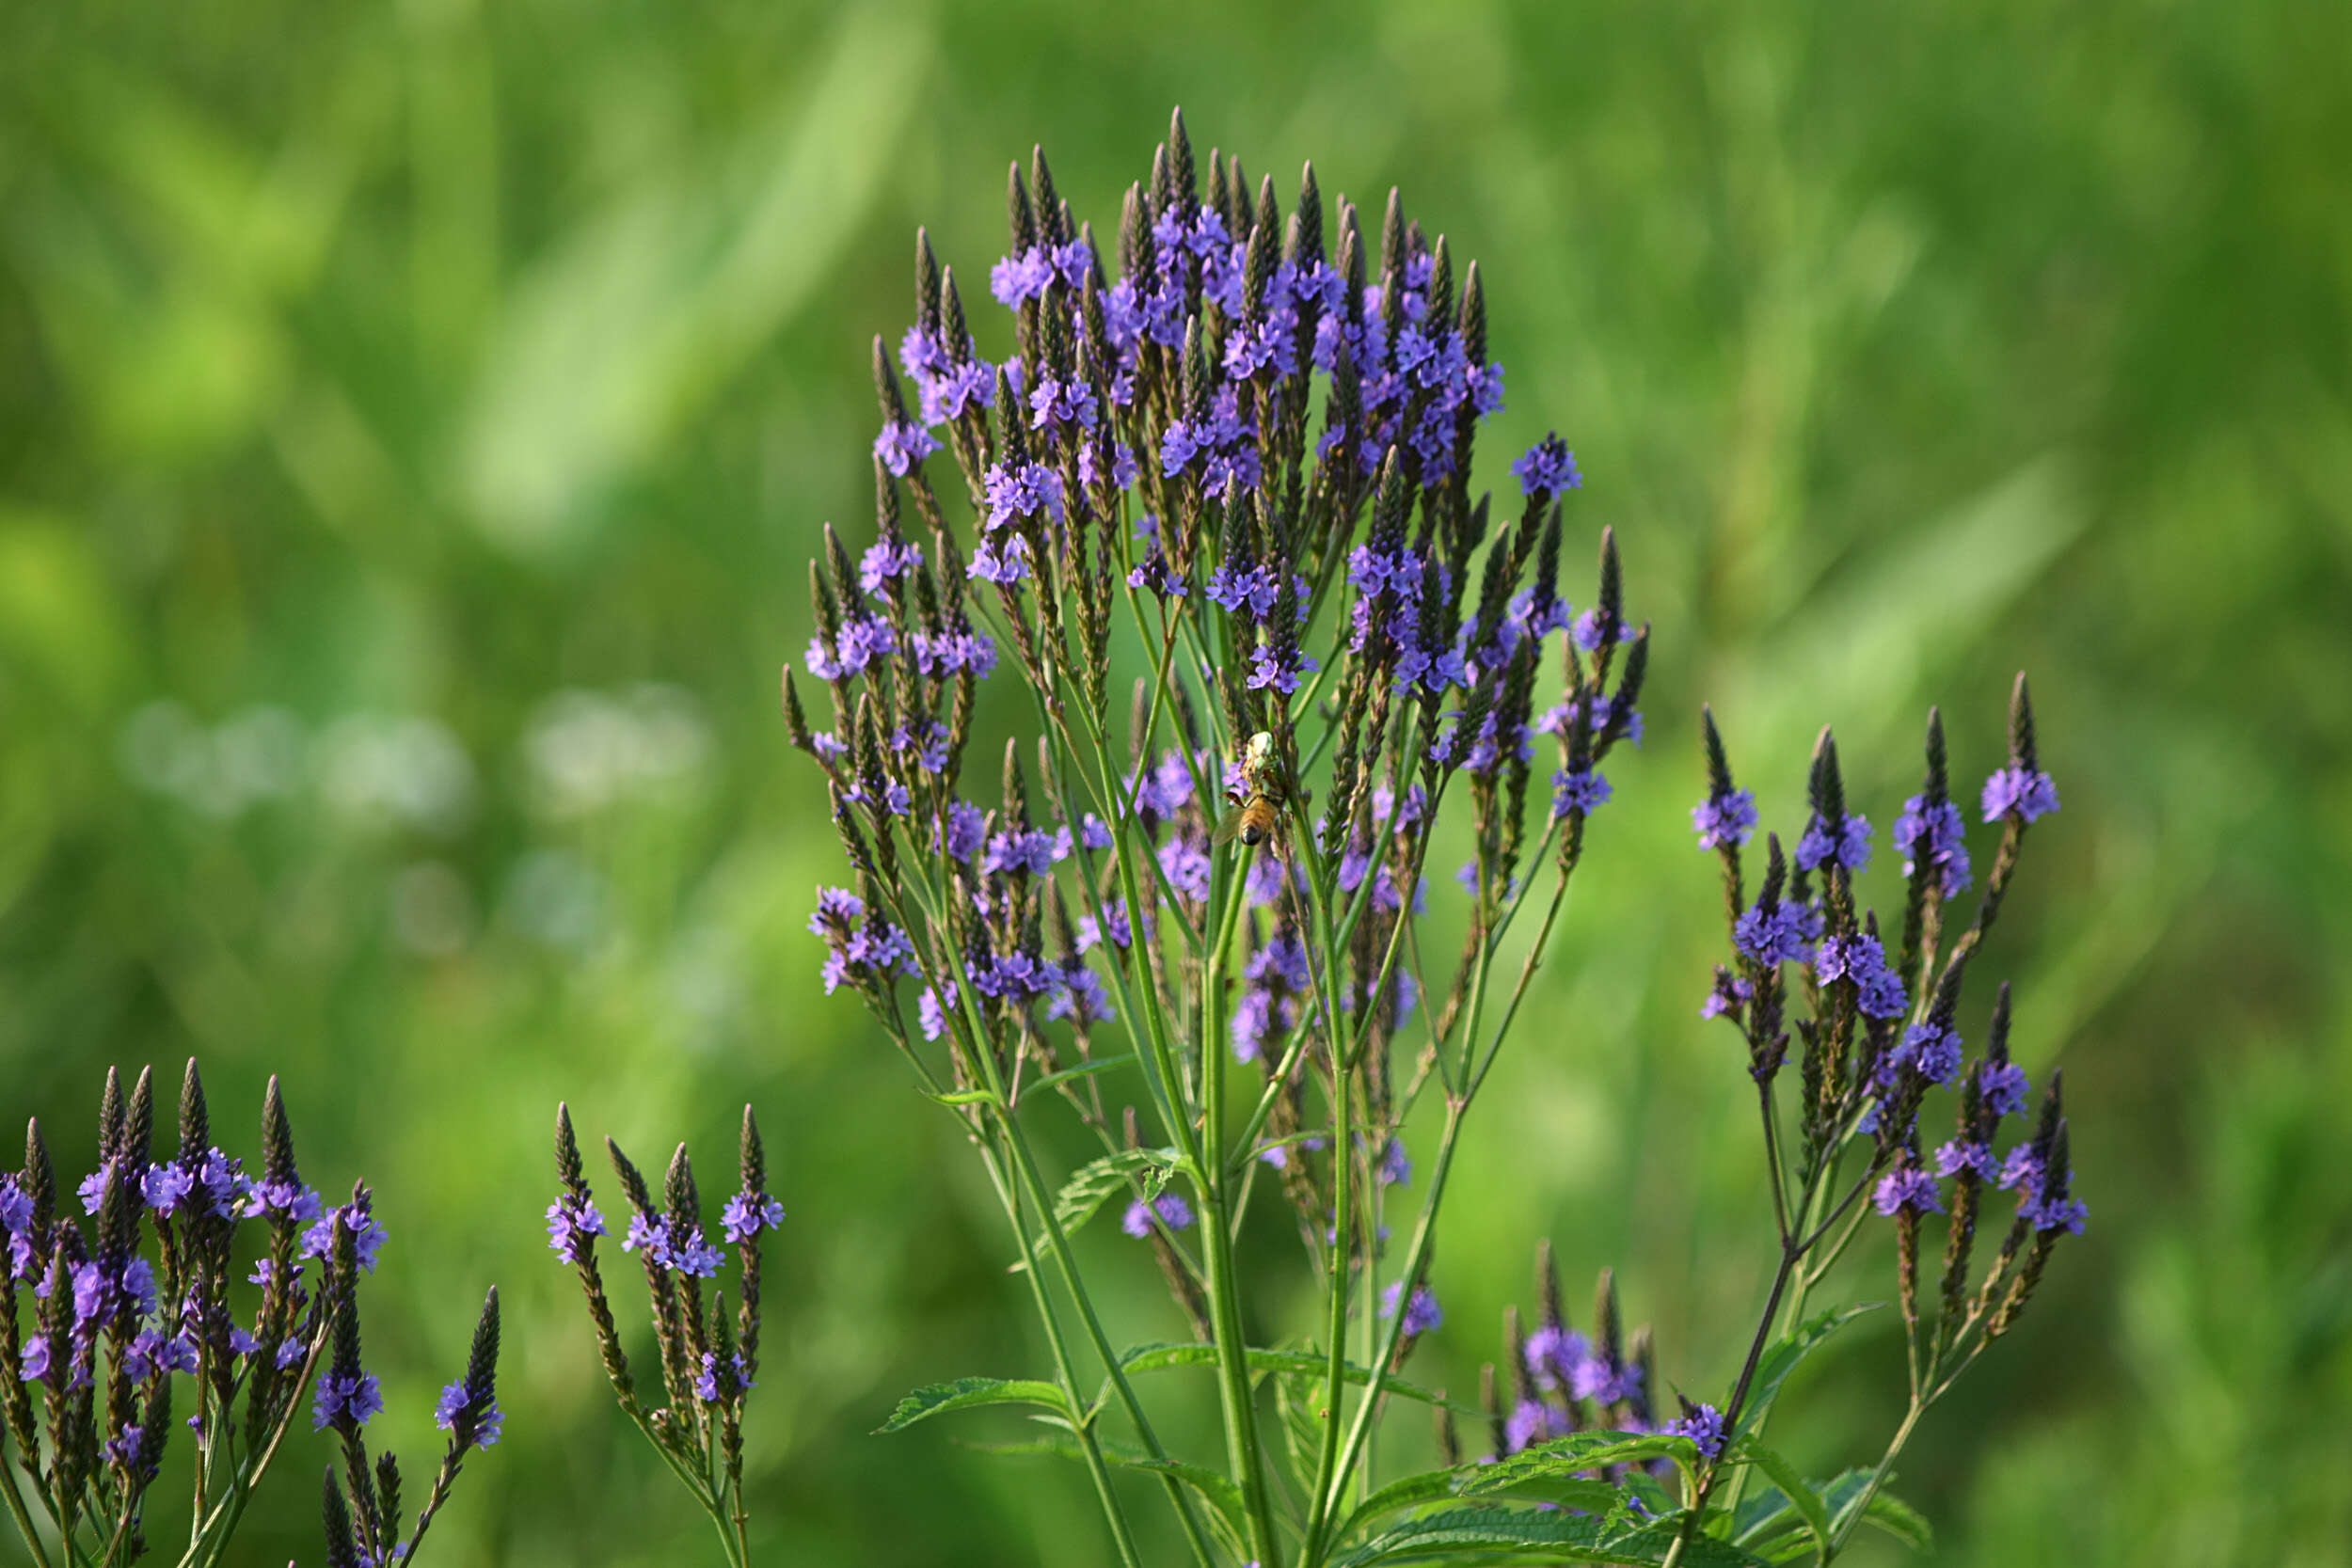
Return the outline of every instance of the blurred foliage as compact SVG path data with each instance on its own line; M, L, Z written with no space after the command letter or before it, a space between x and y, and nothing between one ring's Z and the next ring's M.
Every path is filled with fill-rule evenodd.
M824 519L866 526L868 334L904 325L914 223L971 277L1001 250L1000 170L1041 139L1073 204L1105 230L1176 101L1201 139L1373 202L1390 186L1484 268L1510 396L1486 460L1559 426L1589 476L1574 519L1620 529L1634 603L1657 624L1647 752L1628 761L1498 1098L1461 1172L1435 1277L1450 1311L1414 1375L1470 1388L1540 1233L1579 1271L1611 1261L1682 1388L1729 1381L1767 1270L1752 1129L1729 1035L1694 1016L1720 930L1712 868L1688 839L1696 704L1711 701L1772 823L1792 826L1813 726L1837 724L1856 795L1883 831L1912 784L1925 705L1946 703L1961 773L1993 767L2008 672L2029 667L2066 811L2042 829L1993 955L2018 980L2020 1056L2039 1078L2063 1057L2090 1236L2063 1251L2035 1308L1915 1444L1901 1484L1942 1526L1944 1560L2014 1563L2334 1562L2352 1526L2352 14L2332 1L1632 8L1497 3L1134 8L914 4L865 12L787 4L11 4L0 12L0 1110L43 1116L64 1158L87 1160L103 1066L201 1057L224 1134L283 1072L309 1178L330 1190L364 1171L393 1232L369 1331L392 1440L420 1449L486 1280L508 1301L507 1444L475 1468L436 1538L446 1564L674 1561L692 1516L606 1401L570 1282L541 1244L554 1101L652 1160L679 1136L723 1164L739 1105L758 1104L787 1207L753 1452L767 1556L781 1562L1096 1562L1100 1537L1080 1476L966 1449L951 1430L865 1435L914 1383L1041 1364L977 1173L847 998L821 1004L804 911L837 856L773 713L774 669L805 642L804 562ZM1791 1394L1786 1446L1820 1471L1874 1452L1899 1408L1899 1342L1859 1332ZM1088 1238L1134 1339L1176 1331L1148 1261L1115 1236ZM253 1561L317 1554L306 1453L247 1528ZM1861 1293L1885 1289L1883 1250L1851 1264Z

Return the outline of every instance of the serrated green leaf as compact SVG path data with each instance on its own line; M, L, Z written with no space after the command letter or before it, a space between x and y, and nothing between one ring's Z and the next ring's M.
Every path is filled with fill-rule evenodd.
M1753 1434L1742 1437L1735 1449L1739 1456L1757 1466L1774 1484L1794 1508L1818 1544L1825 1549L1831 1538L1830 1516L1822 1497L1784 1456Z
M1826 1310L1803 1323L1790 1334L1769 1347L1758 1364L1751 1394L1738 1424L1738 1434L1756 1429L1776 1397L1781 1386L1801 1361L1839 1328L1855 1318L1886 1305L1883 1303L1859 1303Z
M1131 1374L1187 1366L1215 1366L1218 1358L1216 1346L1195 1343L1155 1343L1133 1348L1121 1355L1121 1369ZM1328 1360L1321 1352L1253 1349L1247 1352L1248 1365L1253 1373L1284 1375L1296 1374L1317 1379L1327 1375ZM1433 1405L1444 1402L1435 1393L1391 1375L1383 1382L1383 1391ZM1358 1386L1370 1384L1370 1372L1350 1362L1344 1373L1347 1382ZM1469 1406L1450 1405L1454 1409L1481 1414Z
M1048 1074L1029 1085L1025 1092L1032 1093L1052 1088L1067 1082L1102 1072L1136 1060L1134 1053L1121 1053L1115 1055L1099 1058Z
M1376 1490L1354 1510L1337 1535L1343 1541L1376 1519L1402 1509L1455 1497L1457 1481L1465 1467L1426 1472L1402 1478Z
M1138 1448L1104 1437L1097 1439L1098 1449L1107 1462L1126 1468L1150 1472L1193 1487L1212 1505L1210 1523L1235 1561L1247 1560L1246 1509L1238 1488L1221 1474L1180 1462L1157 1459ZM1015 1456L1052 1454L1084 1465L1087 1457L1074 1436L1056 1435L1011 1443L966 1443L962 1445L984 1452ZM1054 1418L1034 1418L1067 1430L1067 1424Z
M1531 1447L1495 1464L1483 1466L1462 1482L1463 1496L1485 1496L1504 1491L1539 1478L1564 1475L1663 1456L1688 1466L1697 1462L1696 1447L1688 1437L1668 1433L1643 1434L1598 1431L1579 1433Z
M1276 1378L1277 1405L1284 1434L1285 1449L1295 1481L1301 1496L1312 1496L1320 1470L1324 1423L1315 1402L1323 1390L1311 1378L1304 1375L1288 1375Z
M1451 1510L1406 1521L1355 1550L1333 1559L1333 1568L1346 1568L1489 1552L1539 1555L1550 1561L1645 1565L1661 1563L1673 1546L1679 1520L1671 1516L1628 1531L1615 1520L1530 1510L1489 1507ZM1759 1560L1720 1540L1694 1535L1680 1560L1693 1568L1749 1568Z
M955 1410L992 1404L1020 1403L1041 1405L1068 1418L1069 1408L1058 1386L1042 1381L966 1377L920 1388L903 1397L888 1421L875 1432L879 1434L895 1433L932 1416Z
M1933 1550L1932 1525L1915 1510L1883 1488L1867 1502L1863 1519L1916 1551L1926 1552ZM1851 1529L1850 1516L1868 1482L1871 1471L1856 1467L1844 1472L1822 1489L1835 1528L1841 1531Z

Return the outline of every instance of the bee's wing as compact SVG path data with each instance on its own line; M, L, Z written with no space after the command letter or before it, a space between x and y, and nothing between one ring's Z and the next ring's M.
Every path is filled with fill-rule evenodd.
M1219 847L1234 839L1238 833L1247 809L1245 804L1233 806L1226 812L1217 824L1211 837L1211 847Z

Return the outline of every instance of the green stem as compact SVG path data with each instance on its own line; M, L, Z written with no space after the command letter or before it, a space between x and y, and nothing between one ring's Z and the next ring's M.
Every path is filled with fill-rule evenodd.
M1240 1277L1233 1259L1230 1175L1225 1150L1224 962L1245 897L1240 878L1225 878L1225 908L1216 941L1205 955L1201 972L1203 1155L1198 1186L1203 1208L1202 1230L1206 1281L1220 1371L1221 1404L1230 1465L1242 1485L1257 1560L1266 1568L1280 1568L1280 1548L1262 1456L1240 1301Z
M28 1511L15 1482L13 1467L5 1456L0 1456L0 1494L4 1494L12 1516L37 1568L50 1568L49 1560L37 1534Z

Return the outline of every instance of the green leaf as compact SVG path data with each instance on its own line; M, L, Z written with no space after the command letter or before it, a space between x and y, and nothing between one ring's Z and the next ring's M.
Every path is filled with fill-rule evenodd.
M1135 1053L1123 1053L1100 1058L1051 1073L1037 1080L1027 1086L1027 1093L1049 1089L1067 1082L1104 1071L1135 1060Z
M1215 1346L1196 1343L1153 1343L1131 1349L1121 1356L1121 1369L1131 1374L1187 1366L1214 1366L1218 1355ZM1246 1353L1250 1370L1262 1374L1299 1374L1313 1378L1327 1377L1328 1360L1324 1354L1315 1351L1250 1349ZM1446 1402L1434 1393L1392 1375L1383 1382L1383 1391L1433 1405ZM1359 1386L1370 1384L1370 1372L1350 1362L1343 1370L1346 1382ZM1475 1415L1484 1415L1472 1407L1454 1405L1455 1409Z
M1883 1303L1858 1303L1824 1311L1808 1320L1768 1349L1758 1364L1756 1376L1736 1431L1740 1434L1756 1428L1788 1377L1804 1358L1849 1321L1886 1305Z
M1286 1452L1300 1495L1312 1497L1320 1472L1324 1425L1316 1402L1323 1389L1312 1377L1294 1374L1276 1378L1277 1404L1284 1433Z
M1212 1506L1211 1525L1236 1561L1248 1559L1245 1505L1238 1488L1223 1475L1196 1465L1154 1458L1142 1449L1106 1438L1098 1438L1098 1449L1106 1461L1125 1468L1150 1472L1196 1488ZM1038 1437L1016 1443L976 1443L964 1445L987 1452L1004 1455L1053 1454L1083 1465L1087 1458L1075 1436ZM1035 1419L1068 1430L1067 1424L1057 1418L1040 1417Z
M1651 1522L1629 1531L1616 1520L1528 1510L1488 1507L1444 1511L1405 1522L1361 1546L1332 1560L1333 1568L1360 1568L1366 1564L1448 1558L1484 1551L1514 1555L1539 1554L1547 1560L1593 1563L1658 1564L1672 1548L1680 1523L1677 1516ZM1759 1560L1724 1542L1694 1535L1681 1560L1694 1568L1747 1568Z
M978 1377L966 1377L920 1388L903 1397L888 1421L875 1432L880 1434L897 1432L932 1416L955 1410L991 1404L1021 1403L1041 1405L1067 1418L1071 1412L1060 1389L1052 1384L1035 1380L1010 1380Z
M1915 1550L1926 1553L1934 1549L1932 1525L1915 1510L1882 1488L1867 1503L1863 1518ZM1857 1467L1845 1472L1822 1489L1836 1530L1850 1529L1850 1516L1872 1472Z
M998 1102L998 1098L993 1090L986 1088L976 1088L927 1096L942 1105L954 1106Z
M1597 1431L1579 1433L1531 1447L1497 1463L1478 1467L1477 1473L1465 1479L1461 1489L1464 1496L1486 1496L1513 1489L1531 1481L1666 1456L1686 1466L1697 1464L1696 1446L1687 1437L1677 1434L1643 1434Z
M1177 1149L1128 1149L1103 1156L1081 1167L1066 1180L1056 1199L1055 1214L1066 1233L1083 1226L1112 1196L1129 1190L1132 1178L1139 1173L1145 1178L1147 1191L1155 1195L1157 1185L1163 1185L1179 1158Z
M1817 1542L1825 1551L1831 1539L1830 1516L1821 1496L1784 1456L1753 1434L1741 1438L1737 1446L1737 1453L1761 1469L1791 1503Z
M1426 1472L1402 1478L1376 1490L1355 1509L1338 1533L1338 1539L1346 1539L1375 1519L1407 1507L1455 1497L1458 1480L1468 1466Z

